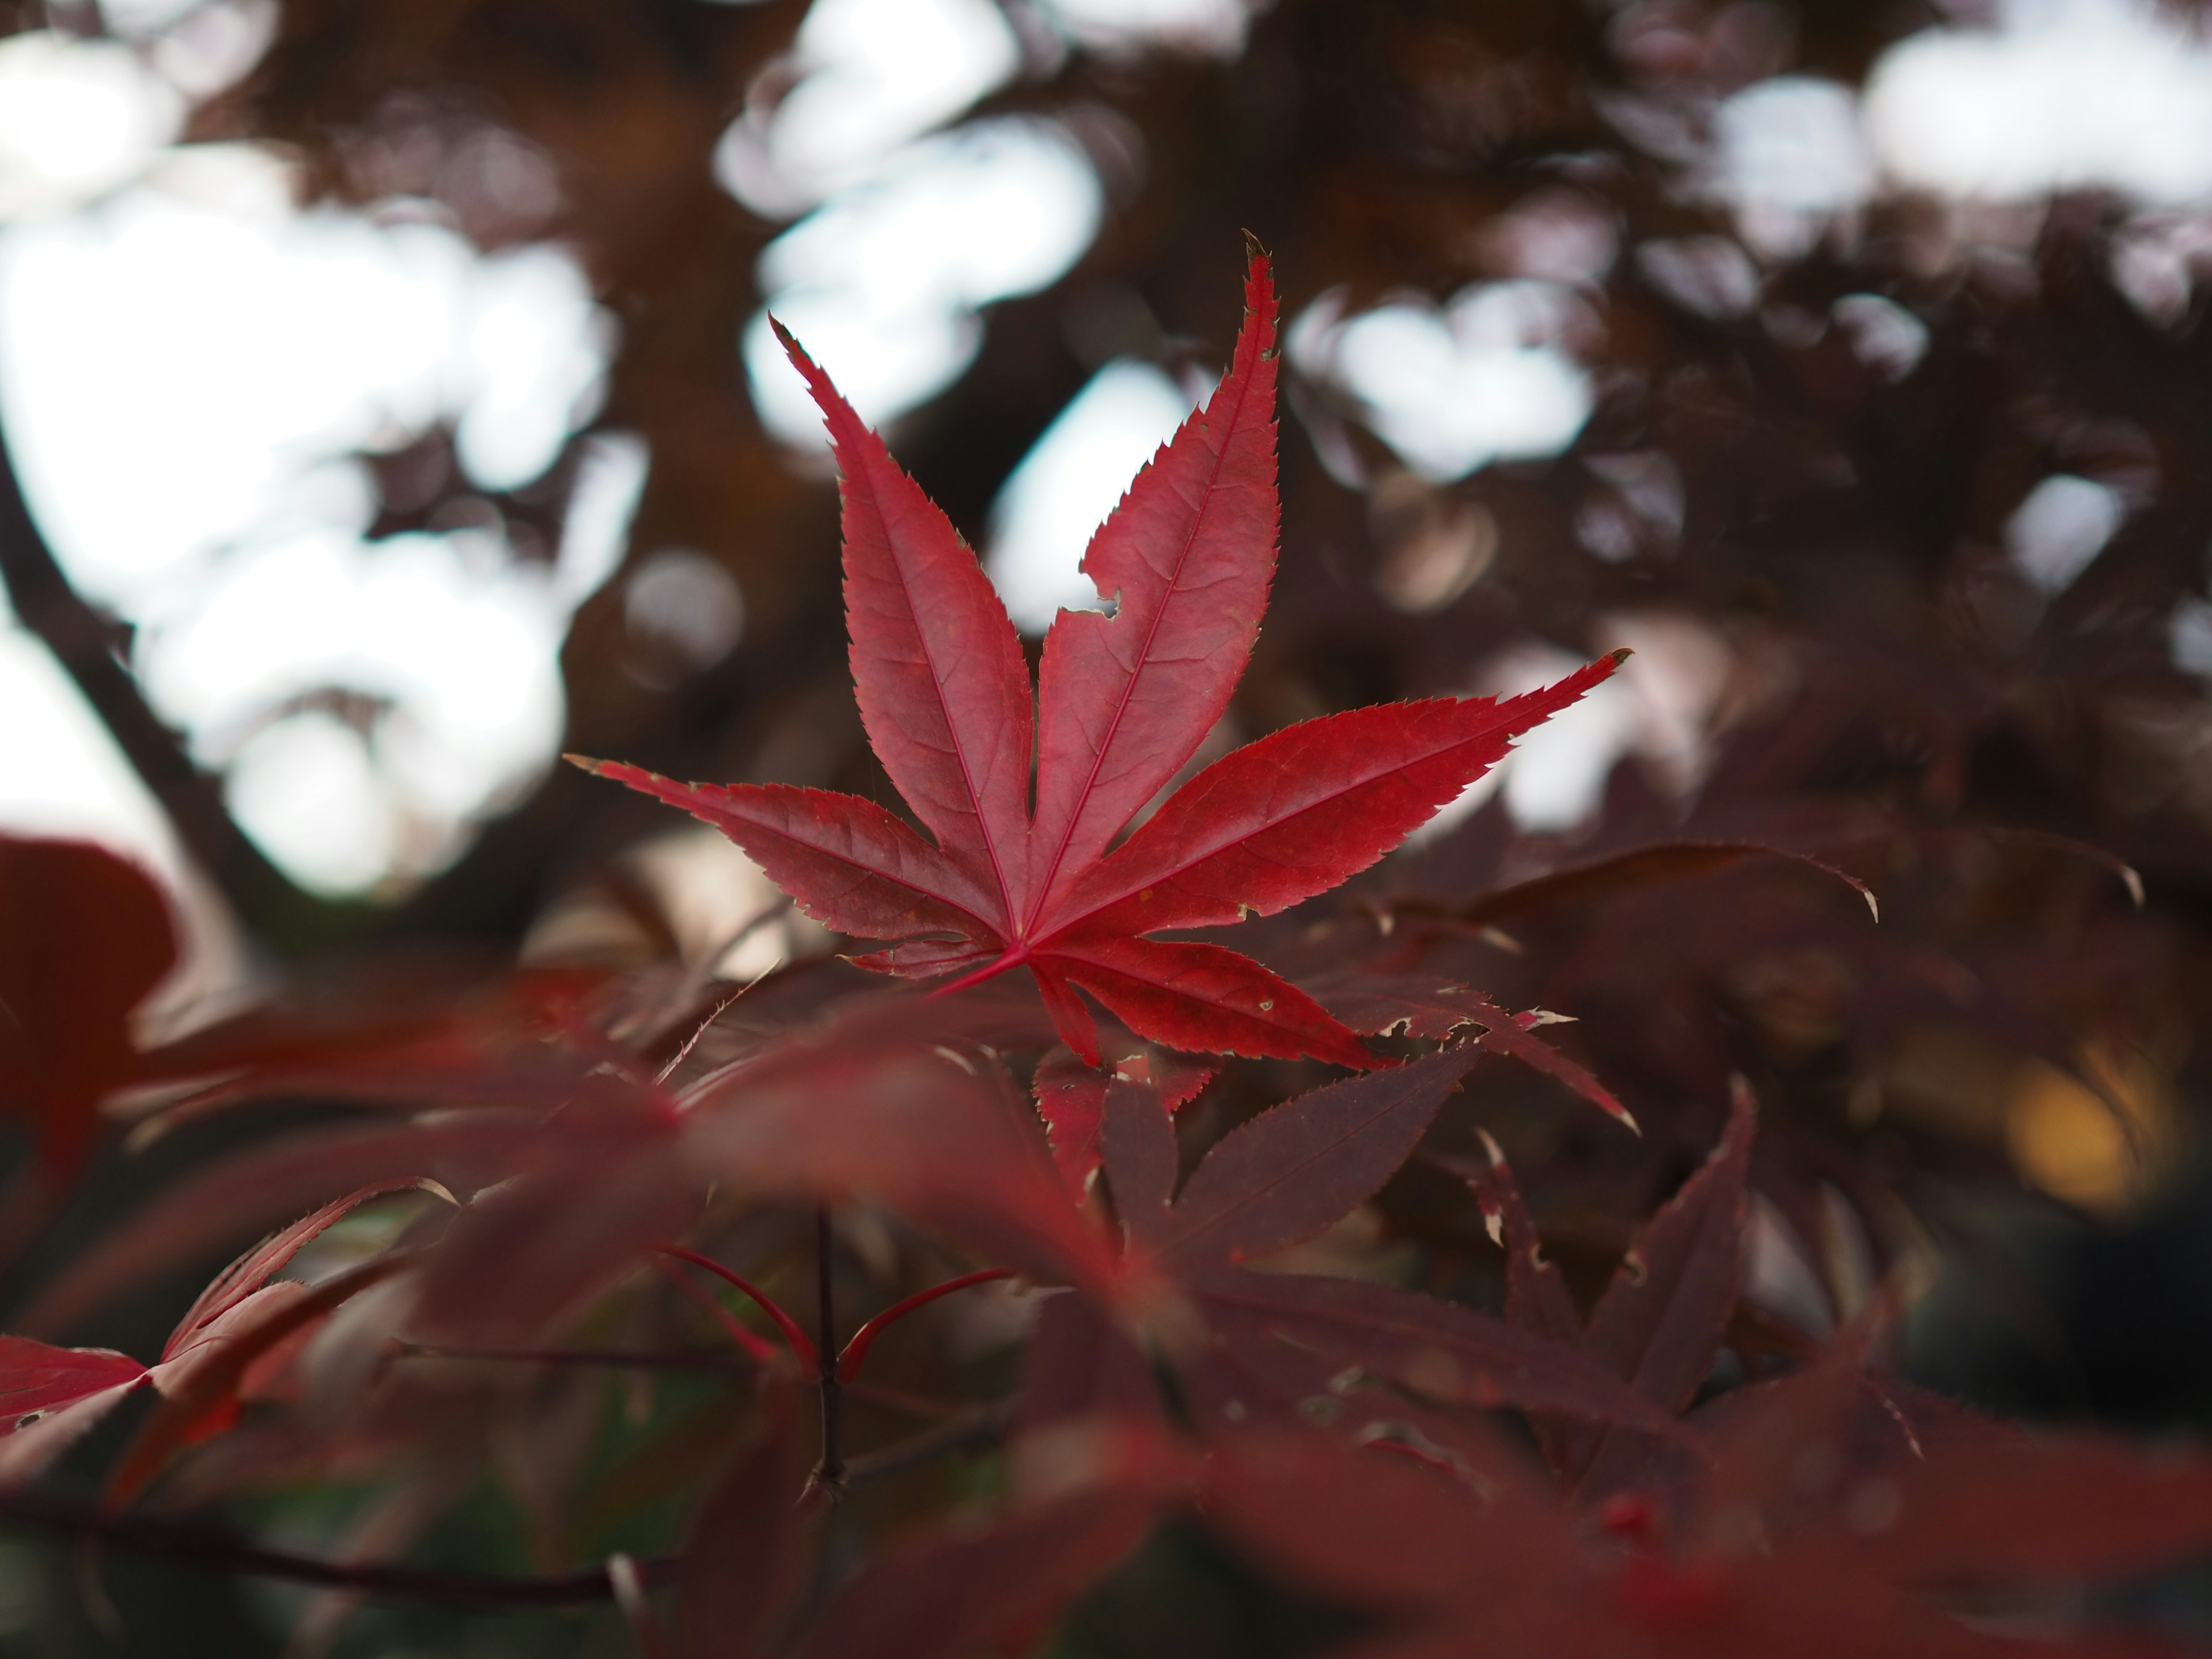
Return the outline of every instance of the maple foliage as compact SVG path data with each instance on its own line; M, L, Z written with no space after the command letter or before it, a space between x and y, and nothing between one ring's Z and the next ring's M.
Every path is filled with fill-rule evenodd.
M2152 1652L2150 1638L2036 1619L2015 1640L1962 1618L1990 1598L2123 1577L2212 1550L2212 1465L2081 1435L2042 1442L1916 1391L1875 1364L1891 1291L1832 1334L1778 1328L1747 1296L1751 1193L1778 1170L1744 1086L1701 1164L1639 1226L1586 1314L1545 1250L1512 1164L1445 1133L1467 1090L1513 1071L1551 1091L1547 1109L1635 1148L1626 1102L1564 1047L1581 1028L1539 1006L1514 1012L1370 921L1356 951L1325 929L1304 983L1352 1030L1401 1045L1401 1060L1274 1098L1229 1127L1196 1127L1242 1073L1102 1023L1103 1072L1081 1063L1036 1001L988 984L939 1000L825 963L791 970L706 1017L638 1018L633 993L612 982L528 976L418 1018L313 995L137 1056L131 1075L179 1085L147 1121L183 1123L308 1087L370 1115L294 1130L187 1175L46 1286L24 1322L52 1333L167 1264L272 1226L185 1310L155 1359L0 1338L0 1381L15 1425L0 1437L0 1508L226 1558L162 1516L280 1486L390 1471L391 1492L354 1534L357 1565L235 1549L232 1564L380 1594L600 1596L621 1602L647 1650L708 1659L968 1655L1030 1644L1170 1522L1209 1531L1251 1569L1373 1620L1360 1653ZM680 1553L534 1578L420 1576L373 1559L400 1551L526 1433L536 1483L575 1470L606 1372L704 1365L726 1379L726 1405L623 1471L626 1491L690 1493ZM838 1419L872 1399L887 1351L1012 1273L1039 1301L1013 1394L961 1407L905 1441ZM1505 1295L1494 1310L1399 1282L1346 1277L1310 1253L1418 1169L1450 1171L1501 1249ZM757 1218L811 1211L834 1267L835 1215L853 1206L898 1217L941 1267L859 1321L801 1303L741 1241ZM886 1530L854 1560L844 1494L916 1476L948 1447L1003 1444L1001 1489L986 1516L955 1509ZM43 1492L99 1425L143 1395L91 1511L56 1510ZM349 1216L411 1217L380 1243L298 1273L304 1250ZM556 1541L575 1523L561 1499L532 1521ZM769 1319L715 1300L718 1277ZM1729 1355L1750 1375L1714 1392Z
M202 1156L33 1286L0 1343L0 1516L320 1587L294 1639L307 1652L367 1596L525 1606L599 1601L647 1659L955 1659L1036 1650L1085 1599L1194 1531L1247 1573L1346 1616L1356 1656L2158 1654L2180 1643L2078 1615L2079 1592L2212 1553L2212 1461L2086 1433L2031 1436L1892 1375L1887 1352L1917 1268L1911 1189L1812 1114L1756 1105L1743 1070L1703 991L1744 959L1843 961L1856 974L1819 1012L1867 1042L1900 1040L1935 1005L2044 1062L2081 1066L2047 982L1896 910L1881 852L1942 844L1891 827L1810 847L1722 823L1532 849L1486 811L1418 857L1384 857L1532 727L1613 672L1608 656L1527 697L1396 702L1291 724L1176 781L1229 705L1267 604L1275 547L1273 291L1257 258L1230 368L1095 538L1085 567L1113 610L1060 616L1036 678L971 551L798 349L840 460L851 671L869 741L921 827L862 798L772 784L679 785L617 763L593 766L724 830L822 922L888 949L793 962L741 987L695 970L347 963L294 975L257 1006L142 1048L128 1022L175 951L158 891L97 850L0 842L0 894L34 943L56 935L28 868L116 931L112 961L79 953L49 985L27 951L7 957L10 999L62 1011L56 1024L9 1034L11 1094L56 1171L83 1157L102 1097L133 1125L118 1159L254 1107L264 1129ZM217 1525L296 1493L373 1489L325 1554L292 1553ZM422 1540L487 1490L510 1505L529 1547L492 1573L421 1565ZM229 1255L155 1346L60 1346L165 1275ZM2054 836L1989 835L1977 847L2086 870L2106 891L2133 872ZM1790 1302L1753 1270L1778 1237L1806 1249L1811 1290ZM1812 1248L1844 1213L1864 1261ZM1223 927L1236 947L1154 935Z
M849 935L911 941L861 960L881 971L923 978L959 972L956 989L1019 966L1030 969L1064 1042L1093 1067L1102 1060L1095 1019L1075 991L1087 991L1139 1035L1183 1050L1374 1063L1355 1036L1303 991L1248 957L1218 945L1145 937L1273 914L1327 890L1372 864L1504 756L1509 741L1577 699L1618 666L1618 653L1539 691L1509 699L1433 699L1322 716L1280 730L1204 768L1113 844L1194 755L1224 711L1249 659L1275 567L1278 520L1275 476L1276 301L1267 258L1255 253L1246 282L1246 318L1222 382L1144 471L1092 541L1082 566L1113 611L1061 611L1047 635L1035 690L1011 621L971 551L789 334L779 334L824 415L842 476L845 600L860 710L875 753L935 844L866 799L779 785L680 785L618 762L580 764L684 808L732 836L816 918Z

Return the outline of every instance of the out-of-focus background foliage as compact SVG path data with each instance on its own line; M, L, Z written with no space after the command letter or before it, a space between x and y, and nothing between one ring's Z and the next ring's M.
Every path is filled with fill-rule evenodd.
M2079 837L2140 870L2149 904L2036 994L2128 1012L2067 1066L2025 1061L1921 1018L1837 1085L1840 1121L1904 1113L2006 1164L2021 1188L1990 1229L2011 1294L1938 1291L1916 1339L1924 1375L2005 1405L2150 1423L2205 1419L2212 1370L2212 1238L2191 1152L2212 934L2212 372L2199 279L2212 265L2212 34L2194 9L2132 0L16 0L0 6L0 828L90 836L130 849L180 892L186 956L154 1024L196 1020L305 960L443 939L534 962L685 962L743 978L821 941L785 921L722 945L771 895L719 840L556 763L566 749L695 778L779 780L883 792L848 696L827 453L765 318L792 326L976 546L1025 632L1093 595L1076 568L1086 536L1225 360L1248 231L1275 253L1286 306L1282 569L1256 663L1218 747L1316 713L1404 695L1520 690L1617 644L1638 653L1617 681L1528 743L1462 822L1600 848L1674 833L1744 834L1819 851L1904 825L1972 897L1928 901L1925 926L2035 937L2112 904L2110 872L1950 832L1989 824ZM1709 991L1785 1067L1825 1052L1853 966L1801 951L1717 967ZM1932 965L1917 992L1965 1009L1980 988ZM0 1595L0 1643L47 1626ZM1700 944L1620 938L1680 964Z

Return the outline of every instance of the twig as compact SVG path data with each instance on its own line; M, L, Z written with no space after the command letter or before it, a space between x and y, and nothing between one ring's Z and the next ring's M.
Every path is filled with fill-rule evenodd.
M483 1349L402 1342L392 1349L394 1358L461 1362L498 1362L618 1369L702 1371L750 1376L758 1369L755 1361L717 1352L675 1352L649 1350L592 1349Z
M817 1369L818 1360L813 1344L787 1312L766 1293L724 1265L703 1255L682 1246L660 1246L660 1255L685 1261L714 1273L738 1290L769 1316L784 1337L789 1349L805 1370ZM710 1303L732 1337L755 1359L766 1364L774 1355L774 1348L736 1322L717 1301ZM673 1282L689 1284L679 1278Z
M131 1513L113 1513L33 1492L0 1492L0 1519L95 1540L140 1553L223 1571L348 1590L373 1597L450 1605L495 1607L558 1607L613 1599L617 1588L605 1566L540 1577L454 1571L392 1564L350 1564L272 1549L198 1526ZM684 1565L679 1555L637 1559L630 1564L640 1585L649 1588L675 1583Z
M636 1638L645 1659L670 1659L668 1642L646 1594L646 1589L636 1559L619 1552L608 1559L605 1570L616 1601Z
M843 1480L848 1489L899 1474L947 1454L974 1455L996 1446L1003 1438L1013 1412L1011 1401L988 1406L972 1407L931 1428L885 1448L854 1457L845 1467Z
M984 1283L1009 1279L1014 1276L1012 1269L993 1267L963 1275L911 1295L866 1322L855 1333L837 1358L836 1370L840 1383L849 1384L855 1377L876 1338L885 1328L920 1308L951 1293Z
M817 1356L821 1402L822 1454L814 1476L815 1483L834 1495L843 1489L847 1468L842 1453L842 1392L834 1307L833 1235L829 1208L817 1207L816 1237L818 1302Z

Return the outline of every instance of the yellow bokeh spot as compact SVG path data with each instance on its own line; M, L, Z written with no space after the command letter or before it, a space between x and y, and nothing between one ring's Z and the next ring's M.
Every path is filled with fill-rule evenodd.
M2124 1212L2146 1194L2172 1163L2174 1138L2172 1110L2161 1076L2145 1059L2093 1044L2081 1056L2080 1078L2041 1061L2024 1061L2015 1073L2005 1103L2005 1141L2013 1163L2024 1181L2068 1203L2108 1216Z

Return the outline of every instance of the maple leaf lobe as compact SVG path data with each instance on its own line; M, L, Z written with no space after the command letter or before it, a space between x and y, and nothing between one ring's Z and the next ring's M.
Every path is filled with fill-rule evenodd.
M1548 689L1504 702L1449 698L1354 710L1279 731L1203 769L1116 848L1114 840L1158 795L1220 719L1249 662L1274 573L1279 512L1276 483L1276 301L1267 257L1255 250L1247 274L1245 316L1229 367L1213 393L1142 470L1086 550L1082 568L1115 610L1060 613L1046 637L1035 696L1013 625L971 550L781 324L775 330L823 412L841 475L844 591L856 696L871 745L933 843L891 813L858 798L777 785L684 786L625 765L580 763L690 811L737 841L811 915L847 934L907 942L858 960L871 969L919 977L955 975L939 995L1026 966L1063 1041L1090 1066L1101 1063L1092 997L1141 1036L1183 1051L1322 1059L1364 1071L1382 1062L1319 1003L1260 963L1219 945L1143 937L1273 913L1334 886L1383 855L1504 755L1510 740L1611 673L1621 652Z

